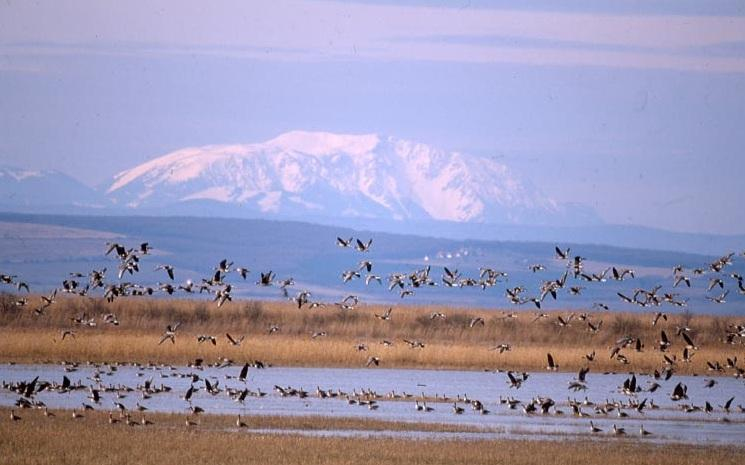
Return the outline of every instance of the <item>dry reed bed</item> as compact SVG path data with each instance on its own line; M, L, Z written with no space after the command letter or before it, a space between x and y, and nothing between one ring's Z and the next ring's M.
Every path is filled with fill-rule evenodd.
M676 334L676 326L690 326L698 349L692 363L677 363L680 373L706 372L706 360L720 360L742 354L742 347L722 343L728 324L742 323L735 318L685 313L672 314L652 327L652 314L588 313L588 320L596 324L602 319L602 330L592 335L586 323L575 318L568 328L556 325L558 315L566 317L570 312L550 312L549 317L534 321L535 312L521 312L517 318L505 318L505 311L414 306L394 306L391 321L382 321L373 315L385 313L387 306L363 305L352 311L342 311L332 305L323 308L298 310L292 302L236 301L219 308L205 301L128 298L109 304L99 299L61 297L43 316L35 316L32 310L7 304L13 296L0 297L0 360L21 362L58 361L129 361L185 364L199 357L210 363L224 357L235 361L260 360L277 365L298 366L363 366L370 355L379 356L383 367L539 370L546 368L546 352L552 352L562 369L573 371L586 364L585 353L596 351L593 371L651 371L662 367L662 354L653 348L663 328L673 343L669 354L679 356L685 344ZM608 357L610 349L623 336L641 337L646 346L643 352L623 351L632 363L624 365ZM175 344L158 342L166 324L182 321ZM96 328L73 327L70 318L84 314L97 320ZM224 336L227 331L235 336L247 335L241 347L230 346ZM218 336L218 346L196 342L198 333ZM101 315L115 313L121 325L113 326L101 322ZM502 354L488 349L500 343L511 343L512 350ZM77 338L60 341L60 330L74 328ZM411 349L402 339L420 340L425 343L425 349ZM486 324L468 327L474 317L482 317ZM446 313L447 319L430 319L434 311ZM311 333L324 330L329 336L311 339ZM278 325L282 330L271 335L267 332L270 325ZM391 348L381 345L383 339L395 342ZM357 344L366 344L368 351L356 351Z
M101 465L135 463L167 465L189 463L249 464L376 464L385 463L390 465L419 463L436 464L466 463L473 464L508 463L518 465L553 463L559 465L597 463L602 456L603 465L626 465L630 463L645 463L686 465L714 463L724 465L742 463L744 449L736 447L673 445L659 445L632 440L607 441L515 441L413 440L382 438L330 438L232 432L224 429L213 429L201 426L189 429L184 425L182 416L153 416L157 427L130 427L108 424L104 417L75 420L67 415L49 419L36 412L19 412L24 418L16 423L8 420L8 410L0 410L0 455L4 464L62 464ZM222 420L205 418L205 423Z
M241 420L249 429L266 429L320 431L342 430L349 431L395 431L444 432L454 433L463 432L500 432L503 428L485 427L480 426L419 422L393 421L374 419L365 419L350 417L333 417L318 415L307 415L289 416L241 414ZM201 431L223 431L235 429L237 416L212 414L189 415L189 420L195 422ZM147 419L155 429L185 427L186 416L182 414L144 412L146 413L132 412L131 419L138 424L143 417ZM67 409L48 410L54 417L46 418L40 409L15 409L15 415L21 417L20 421L42 419L48 422L71 419L73 410ZM73 424L85 421L100 424L109 424L108 412L104 410L88 411L75 410L77 414L82 415L84 419L77 419ZM10 418L10 408L0 408L0 417L5 420ZM121 420L117 424L124 426L123 417L115 410L112 414L115 420Z

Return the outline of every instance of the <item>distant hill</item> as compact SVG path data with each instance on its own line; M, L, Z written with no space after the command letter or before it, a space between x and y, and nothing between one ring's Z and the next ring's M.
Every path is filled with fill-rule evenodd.
M84 210L103 210L109 203L102 194L67 175L55 170L30 170L16 167L0 166L0 211L33 212L51 212L68 213Z
M246 282L233 276L236 296L282 298L278 287L262 288L254 284L260 271L274 271L279 279L293 277L297 284L289 289L290 296L302 289L309 289L318 300L336 301L349 294L359 295L363 301L420 304L444 303L453 305L536 311L532 303L514 306L505 299L505 288L523 286L527 297L537 296L541 281L558 279L566 269L565 262L554 258L554 243L446 239L365 231L288 221L181 217L80 216L12 214L0 214L0 273L17 274L38 290L59 286L71 271L85 273L94 268L108 267L108 278L115 280L116 259L104 256L106 241L116 241L133 247L146 240L154 247L152 255L143 258L140 274L124 278L151 284L168 280L164 273L153 271L158 264L168 263L175 267L177 284L189 279L197 282L213 273L213 267L224 257L252 270ZM633 268L637 278L625 281L587 282L570 277L568 285L584 287L581 294L573 296L563 289L555 302L548 296L541 308L583 309L601 301L615 310L654 312L657 308L643 308L621 302L615 292L630 294L637 288L650 289L659 284L664 287L659 292L676 292L679 299L690 299L688 308L693 312L742 313L741 305L745 298L738 294L735 280L722 275L731 291L726 304L715 305L704 298L710 274L694 277L690 269L708 266L717 256L568 243L560 244L586 259L585 271L598 274L610 266ZM445 288L441 280L444 267L459 271L462 277L479 278L479 268L488 267L508 273L506 280L483 290L479 287ZM397 291L388 291L386 277L393 273L409 273L428 266L438 286L414 289L415 295L402 299ZM373 261L373 274L381 276L383 285L373 282L367 287L361 278L342 284L341 274L345 270L357 269L364 258ZM369 254L336 246L336 237L374 239ZM683 265L692 279L692 288L672 288L672 265ZM736 256L728 272L745 272L745 259ZM528 267L540 263L547 269L533 273ZM673 312L682 310L666 305L663 310Z

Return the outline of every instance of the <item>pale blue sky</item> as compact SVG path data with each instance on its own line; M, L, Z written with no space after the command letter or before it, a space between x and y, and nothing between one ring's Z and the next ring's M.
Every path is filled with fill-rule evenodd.
M681 1L654 2L610 1L536 2L527 7L520 1L398 2L93 2L19 2L8 0L0 4L0 163L26 167L59 169L91 185L106 183L115 173L172 150L193 145L263 141L292 128L357 133L378 132L499 159L555 200L591 204L607 222L656 226L674 230L745 233L745 218L740 203L745 196L745 129L745 2Z

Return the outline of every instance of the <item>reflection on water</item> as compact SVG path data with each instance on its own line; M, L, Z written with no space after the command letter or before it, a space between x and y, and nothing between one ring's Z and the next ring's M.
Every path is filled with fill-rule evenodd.
M0 378L6 388L0 391L0 405L11 406L22 396L8 389L8 384L35 379L52 383L51 387L37 394L34 399L52 408L79 408L85 403L103 410L116 410L116 402L133 411L139 404L154 412L188 412L192 405L214 414L309 415L370 418L382 420L454 424L487 428L484 432L461 433L317 431L302 434L345 436L456 437L476 439L522 437L540 439L562 434L590 436L590 420L604 431L599 437L609 436L613 424L626 428L628 435L638 437L640 425L654 434L645 440L685 442L740 444L745 436L745 414L737 405L745 403L745 383L739 379L720 376L713 388L707 388L704 377L674 376L668 381L637 374L637 383L643 390L633 395L622 394L620 387L629 374L587 374L587 391L574 392L567 389L574 373L531 373L520 389L509 388L506 373L432 370L297 368L250 369L246 383L237 378L242 367L217 368L106 366L81 366L71 372L61 365L2 365L0 369ZM522 406L537 397L553 399L556 404L547 414L523 412ZM630 399L641 403L646 398L646 408L641 411L627 407L607 413L597 413L595 405L618 402L628 405ZM376 407L349 403L348 398L371 392L376 393ZM688 399L673 403L669 396L678 382L686 384ZM60 393L53 387L61 383L66 375L75 389ZM570 399L579 401L585 417L575 416L569 404ZM481 414L462 399L479 400L488 414ZM414 400L426 395L428 412L416 410ZM97 405L90 398L90 385L101 391ZM499 398L521 400L512 410ZM242 404L234 399L235 393L249 389ZM307 396L287 395L288 388L307 392ZM140 387L150 382L150 397L143 396ZM454 414L453 402L459 399L463 414ZM654 393L645 390L654 380L661 385ZM722 408L731 397L735 397L728 414ZM195 388L189 402L183 399L191 385ZM317 394L317 388L332 394L324 398ZM704 412L707 401L714 410L710 413ZM213 388L213 393L207 392L205 378ZM680 405L694 407L689 414ZM285 389L285 396L277 390L276 385Z

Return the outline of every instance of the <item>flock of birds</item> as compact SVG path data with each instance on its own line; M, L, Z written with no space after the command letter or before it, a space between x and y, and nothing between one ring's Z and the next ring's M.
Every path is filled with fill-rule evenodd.
M59 293L91 296L98 291L108 303L126 296L140 296L208 293L218 308L232 300L235 284L228 279L232 275L246 281L251 270L223 258L215 267L212 273L198 282L188 281L176 285L177 268L170 264L159 264L152 270L163 273L164 282L149 286L122 279L139 273L144 257L151 254L152 248L147 242L130 248L118 243L108 243L105 255L113 255L117 261L117 282L107 279L108 268L95 269L86 274L73 272L50 294L41 296L32 313L41 318L56 301ZM569 326L574 321L582 321L591 334L602 330L602 320L593 321L587 313L552 316L540 311L542 302L547 298L556 299L561 291L575 296L583 291L583 282L623 281L636 278L634 269L612 266L596 272L586 270L586 259L556 246L554 259L567 265L559 277L543 281L534 295L522 286L505 288L506 299L515 305L531 304L538 309L531 321L554 318L558 327ZM651 401L637 399L645 392L654 392L662 386L658 381L668 380L674 375L676 364L689 362L700 348L695 342L695 329L687 327L677 327L674 336L682 341L682 357L670 353L675 341L662 329L653 347L662 354L661 368L654 371L653 380L643 388L633 373L618 389L629 398L626 402L610 401L601 404L567 399L573 415L579 417L591 416L582 409L592 407L595 415L616 415L624 419L630 410L642 414L644 409L659 408ZM111 392L120 400L131 392L137 392L143 400L172 390L164 384L156 386L152 379L135 387L103 385L101 373L116 371L116 365L98 365L89 385L74 384L65 376L62 383L44 382L37 378L31 381L3 384L3 388L20 394L16 407L42 407L47 416L53 415L34 397L43 391L62 393L87 389L92 404L97 405L103 400L101 394ZM386 278L388 291L399 291L401 299L432 286L489 288L507 280L507 273L488 267L481 267L477 277L470 277L445 266L439 280L434 280L431 265L408 272L391 273ZM706 298L717 304L724 304L733 284L738 294L745 294L743 278L739 273L728 271L735 254L729 253L700 268L688 270L678 264L672 268L672 288L691 287L696 278L707 275ZM204 360L198 359L183 373L172 367L139 367L141 377L147 368L159 370L162 377L175 376L189 377L193 382L183 396L193 416L203 410L192 404L192 395L201 390L211 395L224 393L242 404L248 396L262 397L267 393L251 391L247 385L249 367L262 368L266 365L259 361L244 364L235 379L240 384L223 388L194 371L201 369ZM663 306L684 307L688 302L672 290L667 291L658 285L648 289L637 288L630 294L616 293L622 302L655 309L652 326L668 318ZM341 248L357 250L364 257L356 266L340 273L343 284L359 279L368 286L376 283L382 286L384 278L374 273L374 264L366 255L372 248L373 241L338 237L336 243ZM290 296L290 288L296 284L293 278L278 280L274 271L260 272L255 284L264 287L275 286L299 309L311 309L333 305L311 299L312 293L304 289ZM394 392L384 395L369 391L347 393L317 388L316 395L321 398L346 398L349 403L377 409L381 399L395 400L414 397L409 394L399 395ZM527 416L537 413L563 415L556 401L547 397L537 397L528 401L520 401L513 398L500 399L510 410L521 406ZM639 337L628 335L615 342L609 357L623 364L629 363L625 350L641 352L645 345ZM678 381L669 396L670 400L681 404L684 411L712 413L715 409L708 401L701 405L688 404L687 385ZM450 399L444 396L434 401L452 403L453 414L464 414L464 403L480 414L489 414L483 401L464 398ZM725 362L707 361L708 369L717 374L730 373L739 379L745 375L745 368L738 366L736 355ZM575 392L588 390L587 375L596 356L594 351L585 355L586 364L567 388ZM131 409L115 399L112 403L121 415L118 419L110 412L109 423L152 424L142 415L139 423L131 419ZM72 327L61 332L61 340L75 337L75 326L94 327L99 324L95 317L84 314L72 319ZM735 346L745 343L745 324L728 326L722 341ZM18 293L30 293L29 285L14 275L0 274L0 284L15 287ZM341 311L352 311L361 304L360 296L351 294L332 304ZM528 381L529 374L507 371L507 385L518 390ZM167 325L158 343L175 343L180 322ZM309 396L308 392L297 388L274 386L280 396ZM119 326L119 318L113 312L100 316L100 323ZM415 400L415 410L425 412L435 409L423 398ZM197 342L217 345L217 336L202 334L197 336ZM548 352L546 370L558 371L558 360ZM373 317L382 321L392 321L393 307ZM226 339L232 346L239 346L245 338L226 333ZM489 348L500 353L512 350L511 344L502 343ZM413 349L424 349L423 341L403 339ZM486 323L482 317L474 317L467 325L472 328ZM533 263L529 268L534 274L545 271L547 266ZM728 415L732 410L733 397L719 407ZM376 356L370 356L365 366L378 366L382 360ZM18 295L14 304L25 308L29 299ZM442 311L436 311L429 316L432 320L448 318ZM614 424L611 433L624 436L625 429ZM706 388L713 388L718 382L713 378L706 381ZM324 330L311 334L314 339L328 335ZM271 334L281 330L278 325L271 325L267 331ZM517 318L519 313L505 312L503 318ZM590 421L591 432L598 433L602 429ZM188 415L185 422L189 427L198 424ZM609 305L597 302L595 308L609 310ZM135 409L142 413L148 409L138 402ZM220 367L230 367L234 362L222 360ZM645 436L652 434L641 426L639 434ZM363 343L354 348L360 352L368 349ZM74 418L83 418L76 408L72 414ZM246 426L239 414L236 425ZM11 420L21 419L12 409ZM90 404L84 404L84 409L97 408Z

